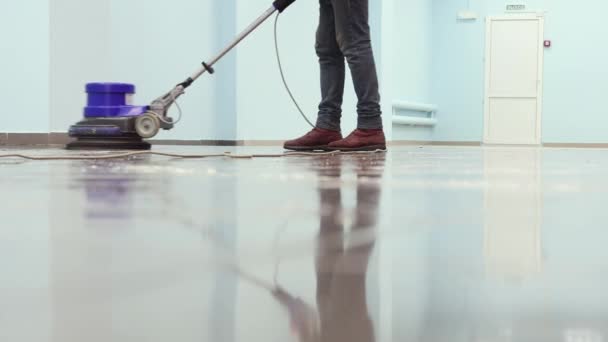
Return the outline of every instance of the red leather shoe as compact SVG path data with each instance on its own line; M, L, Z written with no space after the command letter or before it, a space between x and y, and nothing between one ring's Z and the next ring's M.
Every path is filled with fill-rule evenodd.
M346 138L329 144L329 150L350 151L365 151L386 150L386 139L382 129L357 129Z
M340 132L319 128L315 128L309 132L305 135L297 139L286 141L283 147L288 150L301 151L327 150L330 143L337 141L342 139L342 135Z

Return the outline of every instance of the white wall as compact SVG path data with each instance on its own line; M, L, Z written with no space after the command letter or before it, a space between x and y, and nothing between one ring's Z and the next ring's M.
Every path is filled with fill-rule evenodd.
M19 84L3 82L3 95L19 103L28 102L28 107L9 105L9 112L16 114L0 118L0 131L21 132L65 132L70 125L81 119L86 97L84 86L87 82L102 81L130 82L137 85L136 103L146 104L188 76L203 59L211 58L239 32L271 5L271 1L263 0L247 1L177 0L171 3L151 5L143 0L102 0L92 3L73 0L50 0L50 6L32 6L37 12L27 12L25 3L13 5L21 12L12 14L2 21L5 45L4 57L19 67L5 65L7 78ZM162 139L280 140L303 134L308 128L289 100L281 83L274 54L273 23L271 19L216 66L217 73L212 76L206 75L189 89L181 101L184 112L184 119L173 131L160 133ZM281 51L289 83L308 115L315 121L320 96L318 64L314 44L318 13L318 2L299 1L283 14L280 24ZM388 76L390 70L382 69L381 18L384 10L379 2L372 2L372 31L380 74ZM356 126L356 100L351 80L348 76L344 107L343 129L347 133ZM27 37L6 34L18 25ZM385 113L390 111L391 96L383 96ZM30 18L37 24L24 26L22 18ZM384 95L391 87L381 82ZM385 118L385 125L390 126L390 113ZM21 89L29 89L27 97Z
M274 49L273 31L274 17L272 21L265 24L238 48L237 57L237 86L238 140L275 140L291 138L304 133L309 128L291 103L283 87L278 70ZM298 1L281 15L279 22L279 39L285 73L294 94L311 120L316 120L317 105L320 98L318 65L314 47L318 3L314 1ZM244 28L270 6L267 0L238 1L237 10L237 27Z
M0 88L7 115L0 116L0 132L66 132L70 125L81 119L86 100L85 83L97 81L133 82L138 87L137 103L146 104L189 76L204 58L209 58L234 35L234 1L211 1L180 0L169 3L156 3L152 7L148 2L139 0L101 0L92 2L73 0L32 0L11 4L10 10L0 13L0 30L2 62L0 70L3 79ZM235 139L236 131L234 56L228 56L217 68L219 77L205 77L188 91L188 95L180 101L184 110L184 119L174 131L160 134L159 138L180 139Z
M86 103L85 88L85 83L97 80L110 80L112 72L111 63L111 51L110 30L108 24L110 20L110 2L106 0L89 1L75 0L50 0L49 15L50 25L45 28L50 31L50 42L49 51L42 51L41 58L49 59L50 67L48 73L50 80L50 128L52 132L66 132L69 126L73 124L82 117L83 109ZM41 129L42 133L48 129Z
M277 67L274 49L273 30L273 23L267 23L239 48L237 65L238 75L238 140L279 140L293 138L311 129L296 110L283 87ZM318 21L318 0L297 2L280 16L279 23L279 43L282 60L288 82L296 98L311 121L316 122L319 103L321 99L318 60L315 50L315 37ZM382 14L381 2L371 0L370 5L370 14L373 45L383 90L389 91L389 86L382 83L382 71L383 57L381 35L383 29L381 20ZM343 108L342 129L344 134L349 134L356 126L357 120L356 105L357 101L348 67ZM268 7L268 0L251 0L238 3L237 25L242 28L249 24L256 15ZM385 114L385 125L390 133L390 107L386 106L390 97L382 97Z
M112 0L110 28L111 32L112 74L110 80L134 83L138 88L137 103L146 104L168 91L175 85L189 77L205 58L215 53L215 25L214 0L178 0L167 2L151 2L143 0ZM230 138L218 136L216 121L223 118L215 116L215 105L213 91L214 78L222 76L218 66L218 76L206 76L187 90L187 94L179 100L184 112L183 118L173 131L160 133L159 139L211 139Z

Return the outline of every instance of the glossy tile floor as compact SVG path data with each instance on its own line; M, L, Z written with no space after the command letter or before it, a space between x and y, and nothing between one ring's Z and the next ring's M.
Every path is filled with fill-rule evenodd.
M216 159L180 160L152 156L113 161L71 161L31 162L0 158L0 342L121 342L144 341L283 342L462 341L599 342L608 340L608 150L507 148L395 147L387 154L243 160ZM227 149L166 147L157 150L186 153L222 152ZM19 151L34 154L68 154L57 150ZM276 149L240 149L236 152L281 152Z

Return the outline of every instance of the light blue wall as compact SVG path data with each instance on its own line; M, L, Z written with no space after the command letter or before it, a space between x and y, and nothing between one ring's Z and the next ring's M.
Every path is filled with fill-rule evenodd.
M431 79L432 31L432 2L427 0L394 1L392 33L393 44L387 48L389 53L393 54L394 58L392 63L393 77L390 81L393 87L392 100L396 100L420 103L429 103L431 96ZM393 129L393 139L400 140L431 140L433 132L431 128L412 128L407 126L395 125ZM397 115L406 115L409 113L396 112ZM391 107L384 108L389 115Z
M543 142L577 142L604 143L608 142L608 112L605 105L606 95L608 88L608 46L605 45L608 28L605 23L608 10L608 1L588 0L578 6L572 6L572 3L564 0L546 1L550 10L547 15L545 36L553 41L553 47L545 51L545 60L543 138Z
M608 55L608 48L601 44L593 43L604 41L608 29L600 25L608 11L608 3L596 0L585 2L584 6L572 6L571 2L563 0L531 0L526 2L529 9L546 11L545 37L553 40L553 48L545 50L543 132L543 142L567 142L608 143L608 117L602 107L608 73L606 62ZM456 17L458 10L466 8L467 1L434 0L433 4L432 101L440 106L439 123L432 140L461 141L482 141L483 117L485 26L484 18L489 15L504 15L505 0L471 0L471 9L479 14L480 19L474 22L457 22Z
M485 42L484 23L483 19L472 22L458 22L456 17L459 10L466 9L467 1L433 0L432 34L433 45L432 54L432 69L430 75L432 82L431 90L433 103L439 106L440 110L438 114L439 124L436 128L432 140L463 141L480 141L483 129L483 118L484 70L483 58ZM477 11L482 19L485 14L485 6L488 0L472 0L471 9Z
M225 56L221 63L215 67L219 74L213 81L214 114L214 128L216 131L215 135L217 139L228 140L235 140L237 136L237 109L236 104L237 90L236 88L237 76L236 64L237 60L237 52ZM224 47L226 43L234 38L237 33L236 20L236 4L237 0L224 0L220 1L213 1L214 25L215 30L213 47L214 51L219 51Z
M49 0L23 0L11 2L9 6L3 5L0 16L0 98L2 105L2 112L0 116L0 132L45 132L49 130L49 62L48 58L49 40L48 28L49 24Z
M80 118L85 99L82 87L88 81L120 81L137 83L139 90L136 102L147 103L190 74L202 60L212 56L239 31L270 5L268 0L237 1L185 0L151 5L143 0L102 0L92 3L73 0L29 0L11 3L10 10L0 12L0 51L2 55L0 92L7 114L0 116L0 132L64 132L68 126ZM481 18L473 22L456 21L458 11L467 7L468 0L372 0L372 30L382 89L385 124L390 135L391 104L393 100L436 103L439 107L439 125L434 129L395 127L393 138L401 140L481 141L483 128L484 54L485 16L503 14L504 0L470 0L470 6ZM303 133L307 128L289 101L281 84L273 51L272 22L268 22L216 66L217 75L203 77L182 100L185 120L173 131L161 134L158 138L175 139L279 140ZM545 51L545 83L543 125L543 142L608 142L608 119L602 108L607 71L608 48L601 45L608 30L599 25L608 9L608 4L598 0L587 1L584 7L577 7L564 0L528 0L529 8L546 10L546 37L553 40L553 47ZM317 59L314 52L314 34L317 22L318 1L299 1L284 14L280 23L281 50L289 82L306 112L314 119L319 98ZM356 125L355 98L349 78L345 99L343 130L348 131Z

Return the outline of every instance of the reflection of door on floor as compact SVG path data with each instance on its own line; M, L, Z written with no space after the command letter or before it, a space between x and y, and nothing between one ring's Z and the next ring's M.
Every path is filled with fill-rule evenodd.
M487 186L485 192L484 228L485 234L485 262L488 275L507 280L522 280L539 273L542 266L541 219L542 211L541 206L540 153L537 149L523 150L510 150L490 149L484 152L484 173Z
M543 36L544 18L535 16L518 16L514 15L506 17L491 17L487 18L486 49L486 83L485 106L485 125L484 142L492 144L541 144L542 88L543 62Z

